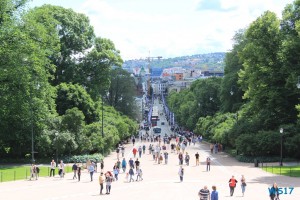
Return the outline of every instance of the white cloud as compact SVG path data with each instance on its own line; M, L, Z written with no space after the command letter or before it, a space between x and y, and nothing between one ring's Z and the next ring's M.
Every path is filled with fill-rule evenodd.
M122 0L74 0L81 2L81 6L69 4L77 11L82 12L88 15L95 30L97 36L108 38L112 40L120 51L123 59L132 59L136 58L147 57L150 51L152 56L173 57L200 53L220 51L226 51L231 48L231 41L236 31L247 26L265 11L268 10L275 12L280 17L285 5L294 1L292 0L206 0ZM210 9L206 10L200 9L203 2ZM64 0L64 4L74 1L68 0Z

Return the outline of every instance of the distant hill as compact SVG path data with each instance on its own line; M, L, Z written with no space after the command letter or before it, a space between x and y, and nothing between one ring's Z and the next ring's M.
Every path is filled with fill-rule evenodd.
M193 68L197 68L202 70L217 71L224 71L224 60L226 53L224 52L216 52L218 53L200 54L190 56L186 56L164 59L152 59L150 63L152 69L153 68L170 68L174 67ZM134 60L128 60L124 62L123 67L125 69L129 70L138 67L148 67L149 63L148 59L138 59Z

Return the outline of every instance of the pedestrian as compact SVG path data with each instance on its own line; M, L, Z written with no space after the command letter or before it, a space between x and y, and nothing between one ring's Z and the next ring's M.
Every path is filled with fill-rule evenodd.
M216 155L218 152L218 144L217 142L214 146L214 151Z
M230 192L230 196L233 196L235 187L236 187L236 183L238 182L234 177L233 175L232 177L229 181Z
M116 181L118 181L119 168L117 167L116 166L113 170L113 173Z
M141 181L143 180L142 176L142 172L141 168L139 168L136 170L137 178L136 176L136 181L142 180Z
M138 157L135 162L135 166L137 170L138 169L140 165L140 160L139 162Z
M76 175L77 173L77 168L78 168L76 163L74 163L72 167L73 173L74 171L73 180L74 178L77 179Z
M143 150L143 154L145 154L146 147L145 143L142 148Z
M134 175L134 171L132 167L131 167L129 171L129 175L130 177L129 182L131 182L131 180L134 181L133 177Z
M211 154L213 154L213 150L214 146L213 144L210 144L210 148Z
M59 166L59 172L60 178L64 178L65 170L65 166L63 162L63 160L61 160Z
M101 160L100 165L101 172L103 172L104 166L104 162L105 161Z
M121 163L119 159L118 159L116 163L117 168L120 169L121 165Z
M199 166L199 155L198 151L195 155L196 161L196 166Z
M184 170L184 168L182 166L181 164L178 172L178 174L180 178L180 182L183 182Z
M135 142L135 138L133 136L132 141L134 147Z
M206 158L206 162L207 166L206 171L210 171L210 166L211 160L209 156Z
M104 181L103 174L103 172L101 172L99 178L100 191L100 195L104 194L103 193L102 194Z
M31 173L30 180L36 178L37 181L36 172L36 168L35 164L32 164L30 170Z
M199 198L200 196L200 200L206 200L210 199L210 192L207 187L208 186L205 186L201 189L200 190L198 193Z
M275 182L271 188L270 190L269 188L269 195L271 200L279 200L279 191L278 187L276 183Z
M134 168L134 162L132 158L130 158L129 162L129 166L130 168Z
M139 157L140 158L141 158L142 152L143 151L141 146L140 145L138 149Z
M56 163L53 159L50 164L50 177L53 176L54 178L55 174Z
M122 168L124 174L125 173L127 165L127 163L125 159L126 158L123 158L122 162L121 166L122 164Z
M77 169L78 183L80 181L81 173L81 167L79 165Z
M158 164L162 163L163 159L162 153L160 153L158 160Z
M116 150L117 155L117 159L119 159L120 148L118 146Z
M124 157L125 151L125 147L123 146L121 146L121 149L122 157Z
M241 180L241 186L242 192L242 196L244 196L245 191L247 183L246 185L246 181L244 175L242 175Z
M179 161L179 165L182 165L183 163L183 156L181 152L180 151L178 157Z
M91 182L93 181L94 167L94 165L92 164L90 165L88 170L90 174Z
M189 163L190 157L188 153L189 152L186 152L185 159L186 165L189 166Z
M134 147L132 151L134 158L136 158L137 149Z
M106 172L105 176L106 190L106 194L110 194L111 189L111 185L113 180L112 174L108 171L109 172Z
M212 186L211 200L218 200L218 192L216 190L216 186Z
M166 151L165 150L164 155L165 164L168 164L168 152Z

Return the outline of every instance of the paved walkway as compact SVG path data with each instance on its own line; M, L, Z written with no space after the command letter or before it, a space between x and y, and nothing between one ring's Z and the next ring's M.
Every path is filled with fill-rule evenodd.
M271 174L263 171L259 168L255 168L252 164L238 162L224 153L210 155L208 144L199 144L188 146L186 151L191 155L190 166L184 166L185 172L183 183L179 183L178 171L179 167L178 163L177 154L169 152L169 162L167 165L163 164L158 165L153 161L152 156L148 154L148 151L140 158L144 181L129 183L125 182L125 174L119 174L119 181L113 182L110 195L99 195L98 172L94 176L94 181L90 183L90 178L88 172L83 170L81 183L72 179L72 173L66 174L64 179L49 177L41 178L36 181L30 181L26 180L20 181L0 183L0 188L1 200L61 200L65 199L72 200L80 200L109 199L114 200L129 199L154 200L152 199L173 200L195 200L199 199L197 193L206 184L210 190L212 185L216 185L219 192L219 200L228 199L261 200L265 199L268 200L268 188L273 182L277 182L280 187L294 187L293 193L280 196L282 200L300 200L300 178L294 178ZM247 184L246 192L243 198L239 182L233 197L229 196L228 181L233 174L238 181L242 174L245 176ZM105 165L105 171L112 170L113 165L117 161L115 151L104 159ZM209 154L212 159L211 171L206 173L205 159ZM126 145L126 157L127 161L132 156L131 152L132 144ZM198 151L200 155L200 166L195 166L195 154ZM143 143L137 142L137 147ZM165 130L169 127L166 125ZM147 147L150 143L146 143Z

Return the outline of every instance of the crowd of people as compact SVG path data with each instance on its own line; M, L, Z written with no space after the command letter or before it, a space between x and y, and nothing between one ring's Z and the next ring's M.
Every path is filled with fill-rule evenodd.
M141 167L141 158L145 156L152 159L155 164L160 165L162 164L167 165L169 164L169 154L173 154L172 159L174 159L174 154L178 159L179 171L178 169L179 182L184 182L185 166L188 167L191 165L191 161L195 160L195 166L200 166L200 155L198 151L194 155L190 155L187 147L198 142L202 142L202 138L197 137L191 134L187 137L167 137L161 138L160 136L156 137L141 137L139 144L135 144L135 137L132 138L133 148L130 147L130 158L126 161L125 152L125 145L119 145L116 150L116 161L111 169L108 165L106 173L104 170L104 161L100 161L100 174L98 179L100 187L100 195L106 194L110 195L113 182L119 181L119 173L124 174L124 182L130 183L133 182L143 181L143 171ZM198 191L199 200L218 200L219 196L216 185L212 185L211 189L206 185ZM241 192L243 197L245 195L246 187L247 186L245 177L242 175L239 181L233 176L228 181L230 196L233 196L235 191L236 186L240 183ZM50 164L50 177L55 177L55 170L58 169L58 174L60 178L64 178L65 172L65 165L62 159L57 166L56 163L53 159ZM90 180L92 183L94 174L97 170L97 163L89 161L85 167L89 174ZM72 165L73 179L80 181L82 166L75 163ZM277 184L274 184L270 192L270 199L275 200L279 195ZM222 145L217 143L210 145L211 154L216 154L222 150ZM38 179L39 169L34 163L31 167L31 179ZM209 172L211 165L211 158L209 154L205 159L206 167L206 171ZM106 193L103 192L105 185Z

